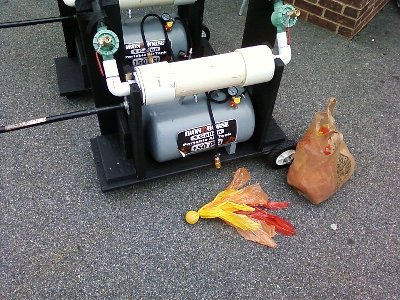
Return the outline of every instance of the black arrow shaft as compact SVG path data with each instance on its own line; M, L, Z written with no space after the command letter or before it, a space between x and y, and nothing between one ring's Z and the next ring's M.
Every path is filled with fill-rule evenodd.
M124 104L117 104L119 105L96 108L74 112L67 113L53 116L49 116L31 120L23 122L4 126L0 126L0 134L13 131L39 126L52 123L57 122L73 119L84 117L96 114L118 110L124 108Z
M62 16L58 17L45 18L37 19L20 21L8 22L0 23L0 29L5 28L9 28L27 26L50 23L61 22L65 20L68 20L73 18L73 16Z

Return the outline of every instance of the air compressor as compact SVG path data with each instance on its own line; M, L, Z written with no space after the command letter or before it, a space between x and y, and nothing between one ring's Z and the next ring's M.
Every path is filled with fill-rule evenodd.
M156 161L161 162L224 146L229 154L235 153L236 144L249 140L253 134L255 126L255 115L250 96L243 87L271 80L275 69L274 59L271 50L266 46L256 46L236 50L231 53L173 63L162 63L137 67L135 71L135 78L140 86L144 104L144 116L146 133L148 137L150 151ZM215 159L218 165L219 152L215 152Z
M190 47L191 49L189 34L185 24L179 17L172 17L168 12L161 15L153 14L148 14L143 17L141 21L134 21L130 18L124 21L122 25L124 43L125 57L128 64L134 67L149 63L149 56L152 63L164 61L180 60L190 58Z
M67 77L70 90L91 90L94 97L96 108L91 110L38 119L17 124L0 127L0 133L98 113L101 135L91 141L101 187L104 191L209 165L212 160L217 168L221 168L221 162L265 153L269 153L278 168L288 164L292 158L294 145L285 144L285 135L272 118L272 112L284 66L291 60L291 51L287 32L296 22L299 12L292 6L284 4L279 0L266 4L256 0L250 0L243 39L242 48L223 54L215 54L208 41L209 33L204 38L204 31L208 31L203 22L204 0L155 0L149 1L119 0L79 0L75 1L59 0L60 18L63 26L68 56L56 62L61 95L65 89L62 85ZM160 15L151 13L138 20L131 18L123 20L120 10L159 4L178 4L178 13L174 15L166 13ZM254 27L254 21L261 23L271 20L273 31L257 33ZM277 39L277 53L273 53L270 46L263 44L268 40L273 42Z

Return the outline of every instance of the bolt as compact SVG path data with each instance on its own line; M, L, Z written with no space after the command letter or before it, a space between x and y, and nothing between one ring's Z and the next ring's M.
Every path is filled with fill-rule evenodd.
M292 10L287 13L287 16L293 18L300 16L300 10L296 9L294 10Z

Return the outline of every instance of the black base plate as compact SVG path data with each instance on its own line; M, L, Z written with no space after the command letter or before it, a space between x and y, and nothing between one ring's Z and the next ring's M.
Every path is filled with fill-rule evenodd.
M77 57L73 58L65 57L55 58L56 72L58 81L59 91L60 95L68 97L68 98L77 96L81 96L89 94L91 90L84 85L84 78L82 72L82 70Z
M208 166L214 165L211 152L209 151L178 159L161 163L156 162L149 157L146 158L147 169L145 171L145 177L142 179L137 178L135 167L132 160L127 159L120 143L118 135L101 135L91 140L91 146L93 153L101 189L104 192L128 186L142 182L170 175L184 172ZM282 130L276 123L273 118L270 124L266 141L263 149L257 149L251 140L237 145L235 154L228 155L225 151L221 151L221 159L222 163L241 158L259 155L267 153L278 144L286 140L285 134Z

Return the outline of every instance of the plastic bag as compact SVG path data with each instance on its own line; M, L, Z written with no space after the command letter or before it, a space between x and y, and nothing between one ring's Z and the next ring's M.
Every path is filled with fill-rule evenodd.
M289 236L295 234L295 229L289 222L275 215L269 213L264 209L282 209L288 207L288 202L271 202L267 194L264 192L259 184L254 184L244 187L250 177L249 172L243 168L239 168L235 173L233 179L226 189L219 193L213 200L202 207L197 211L189 211L186 215L186 221L190 224L196 224L199 218L219 218L237 229L238 233L246 239L274 248L276 247L276 242L272 239L276 234L276 232Z
M288 184L295 188L299 193L303 195L313 203L318 204L324 201L333 195L352 175L355 169L355 160L344 141L342 133L337 130L334 119L332 115L336 102L336 98L330 98L325 112L320 112L316 113L313 121L302 138L297 145L294 159L288 171L287 180Z

